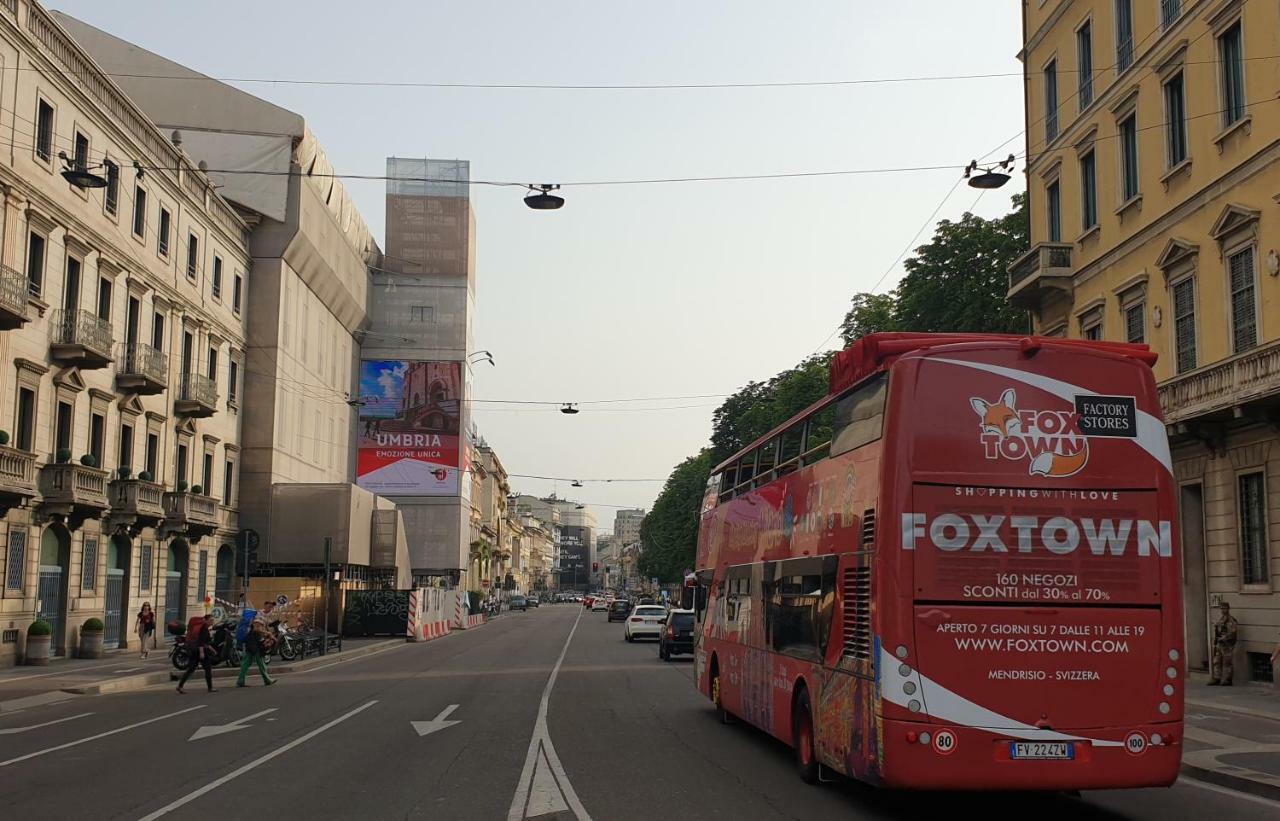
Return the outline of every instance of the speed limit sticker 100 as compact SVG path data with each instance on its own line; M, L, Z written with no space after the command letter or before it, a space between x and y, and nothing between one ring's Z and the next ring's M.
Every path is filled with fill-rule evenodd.
M933 742L933 748L939 754L944 755L948 755L954 751L957 745L957 739L955 735L951 730L940 730L934 735Z

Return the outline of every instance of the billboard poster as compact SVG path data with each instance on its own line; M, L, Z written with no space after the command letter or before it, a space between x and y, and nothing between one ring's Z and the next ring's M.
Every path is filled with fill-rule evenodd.
M358 453L356 475L358 486L381 495L398 496L453 496L459 493L461 458L461 410L462 382L461 363L453 361L362 360L360 374L360 392L362 403L358 419Z
M563 525L560 529L559 552L559 583L561 589L586 589L590 579L589 564L589 542L587 529L583 527Z

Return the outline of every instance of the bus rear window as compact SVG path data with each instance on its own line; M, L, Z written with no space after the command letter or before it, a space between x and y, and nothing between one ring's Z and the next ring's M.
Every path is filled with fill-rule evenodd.
M834 435L831 447L831 456L837 456L879 439L882 434L884 409L886 401L887 376L882 375L845 394L835 405Z

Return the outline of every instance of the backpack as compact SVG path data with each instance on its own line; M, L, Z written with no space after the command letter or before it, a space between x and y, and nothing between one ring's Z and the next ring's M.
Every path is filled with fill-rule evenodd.
M253 622L257 614L256 610L246 608L242 613L236 629L235 638L236 642L243 644L247 639L251 630Z
M204 620L204 616L194 616L189 619L185 636L185 641L189 644L194 646L198 641L200 632L203 627Z

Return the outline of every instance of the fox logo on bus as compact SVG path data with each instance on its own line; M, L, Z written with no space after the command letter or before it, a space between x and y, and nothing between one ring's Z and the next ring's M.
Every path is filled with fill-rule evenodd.
M1088 441L1080 431L1078 414L1073 410L1018 410L1014 388L1005 390L994 403L979 397L970 397L971 406L980 419L980 440L987 460L1029 461L1029 475L1053 478L1065 478L1079 473L1089 461Z

